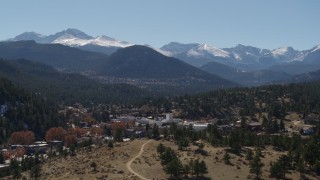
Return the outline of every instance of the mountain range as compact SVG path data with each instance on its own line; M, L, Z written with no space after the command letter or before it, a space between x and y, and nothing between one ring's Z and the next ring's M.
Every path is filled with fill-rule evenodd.
M45 36L35 32L26 32L19 35L13 38L9 39L9 41L19 41L32 40L38 43L43 44L60 44L73 47L77 47L81 49L86 50L97 52L101 52L109 55L116 51L117 49L127 47L133 45L133 44L124 41L120 41L110 37L103 35L95 37L90 36L79 30L75 29L67 29L52 35Z
M210 62L216 62L230 66L243 71L248 71L264 69L270 68L270 67L287 63L301 62L305 62L307 64L319 64L320 62L316 60L320 58L320 45L313 47L312 49L301 51L296 50L291 47L282 47L277 49L271 50L258 48L250 46L241 45L241 44L231 48L222 48L222 49L206 44L185 44L174 42L172 42L159 48L172 56L183 60L187 62L192 65L200 67Z
M157 51L167 56L174 57L194 66L200 67L210 62L216 62L230 66L243 71L252 71L270 68L270 67L287 63L302 62L309 64L320 64L319 58L320 50L320 45L314 47L308 50L298 51L291 47L282 47L272 50L242 45L240 44L234 47L228 48L220 48L207 44L192 43L186 44L175 42L171 42L158 49L154 48ZM79 30L75 29L67 29L52 35L45 36L34 32L26 32L12 38L8 41L34 40L38 43L47 44L60 44L91 51L99 52L110 55L120 48L128 47L135 44L119 40L103 35L95 37L90 36Z
M144 46L135 45L121 49L109 56L105 54L81 50L80 49L59 44L40 44L33 41L7 41L0 43L0 57L7 59L16 59L23 58L35 62L49 65L63 72L71 72L83 74L90 78L106 84L129 84L137 86L144 89L151 90L154 94L171 95L175 95L189 93L195 93L207 91L219 88L232 87L238 86L238 84L201 70L177 59L165 56L158 52L148 47Z
M175 42L171 42L158 49L158 48L149 47L160 53L173 59L178 59L186 63L212 74L245 86L254 86L281 81L292 78L296 75L316 71L320 69L320 45L314 47L308 50L299 51L291 47L283 47L272 50L242 45L240 44L234 47L228 48L220 48L207 44L192 43L186 44ZM10 39L10 41L32 40L40 44L53 45L59 46L59 44L72 47L76 55L80 53L76 52L75 48L87 51L85 56L82 55L76 58L80 63L73 62L74 66L73 69L94 71L106 75L112 75L118 71L117 76L121 77L128 73L139 70L140 74L146 73L151 76L160 71L163 67L150 73L151 69L155 69L149 64L136 63L131 64L133 68L125 69L124 65L116 68L110 68L116 61L105 59L117 59L118 54L117 50L131 47L135 44L119 40L103 35L95 37L88 35L83 32L76 29L68 29L52 35L45 36L34 32L27 32ZM63 59L60 63L59 60L51 60L49 64L61 69L63 67L58 64L63 62L70 62ZM142 48L138 48L142 54L134 59L142 59L147 57L147 56ZM37 57L25 56L22 57L37 60ZM90 56L88 51L97 53ZM120 67L126 70L116 70ZM49 56L57 59L57 56ZM11 56L7 58L16 58ZM172 66L168 65L167 69ZM179 67L177 63L175 67ZM6 54L7 50L3 53Z

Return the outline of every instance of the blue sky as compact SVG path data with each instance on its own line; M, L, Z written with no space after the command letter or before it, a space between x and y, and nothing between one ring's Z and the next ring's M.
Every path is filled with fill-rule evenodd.
M34 31L46 35L52 34L68 28L75 28L81 30L90 35L95 36L104 34L108 36L138 44L148 44L158 48L172 41L186 43L207 43L221 48L234 46L238 44L250 45L262 48L273 49L284 46L291 46L299 50L309 49L316 45L320 44L320 0L222 0L218 1L213 0L99 0L19 0L3 0L0 4L0 41L13 37L26 31Z

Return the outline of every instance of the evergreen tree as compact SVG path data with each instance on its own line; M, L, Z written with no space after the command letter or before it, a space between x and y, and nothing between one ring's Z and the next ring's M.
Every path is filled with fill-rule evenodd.
M231 163L230 161L231 157L227 151L226 151L223 157L224 163L228 165L232 164Z
M39 164L37 164L31 168L30 173L30 178L36 180L38 180L41 175L41 165Z
M166 147L161 143L157 146L157 151L160 155L161 154L165 151Z
M72 145L71 143L70 149L69 147L70 153L71 155L75 155L76 144L75 146L74 142Z
M264 165L262 162L259 154L256 154L252 160L250 162L250 173L252 173L256 175L256 179L259 179L262 173L262 168Z
M206 163L202 160L199 165L200 169L200 173L203 177L203 173L204 174L208 173L208 169Z
M279 158L276 162L271 165L270 170L270 176L279 179L284 179L286 178L286 174L288 171L290 167L290 160L288 156L287 155L283 155L279 157Z
M278 162L274 162L270 167L270 177L273 177L279 179L283 178L283 175L280 163Z
M4 164L5 162L5 160L2 152L0 152L0 164Z
M303 177L304 175L305 170L304 165L304 161L301 157L298 162L297 169L300 173L300 177Z
M10 171L12 175L13 179L18 179L21 175L21 170L19 164L19 162L17 160L13 159L11 159L10 166Z
M320 175L320 160L318 160L315 162L314 169L315 173L318 175Z
M272 132L275 133L277 133L279 130L279 125L276 119L275 118L273 122L273 126L272 126L273 128Z
M164 138L167 138L169 136L169 132L167 128L166 127L163 131Z
M166 173L171 175L173 177L178 178L183 171L183 166L181 162L178 158L174 158L173 160L168 163L165 167L165 169L164 169Z
M240 135L239 131L235 130L231 131L231 132L228 137L228 144L231 149L232 152L236 154L239 154L241 150L241 142Z
M106 145L110 148L113 148L114 146L112 141L108 141L108 145Z
M254 152L250 149L249 148L246 154L246 160L247 160L251 161L253 158L254 153L252 153Z
M158 128L159 127L155 124L153 125L152 134L153 139L154 138L158 138L160 135Z
M241 124L240 125L242 129L245 129L247 126L247 120L243 115L241 118Z
M123 130L124 129L118 128L116 130L115 136L115 140L119 142L122 142L123 140L123 135L124 137Z
M96 162L92 162L90 165L93 169L94 172L96 172L97 166Z
M305 146L303 154L304 158L304 159L309 165L313 166L318 158L319 160L320 158L320 146L314 142L313 141L309 141L311 142L308 142Z
M283 119L282 120L281 118L279 127L281 131L284 131L285 129L285 125Z
M174 151L170 148L165 148L164 154L163 152L160 156L162 166L163 165L165 165L172 161L173 159L177 158L177 157Z
M290 159L287 155L284 155L280 156L280 157L278 161L280 163L282 172L283 173L283 177L285 180L286 173L287 173L289 169L291 164Z

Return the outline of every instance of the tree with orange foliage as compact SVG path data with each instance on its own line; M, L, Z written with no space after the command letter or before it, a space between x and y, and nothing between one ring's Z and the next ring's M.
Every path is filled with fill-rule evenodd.
M66 134L66 131L61 127L52 127L54 128L50 128L46 133L45 137L46 141L55 141L53 140L63 141Z
M70 128L68 129L68 133L77 137L78 138L82 137L85 133L86 135L87 130L82 128L77 127L75 128Z
M8 151L3 152L3 156L5 160L6 160L10 159L13 154L13 151L12 150L8 150Z
M10 143L12 144L29 145L33 143L35 139L35 136L33 132L31 131L20 131L18 132L13 132L10 137Z
M92 135L101 136L103 135L103 129L99 127L92 127L90 131L91 136Z
M16 156L19 157L23 157L26 153L26 151L24 147L22 146L18 147L17 146L16 152Z
M64 142L65 146L69 148L70 147L74 144L74 146L77 142L76 137L73 135L66 135L64 139Z
M124 122L112 122L111 125L112 131L114 132L118 129L123 129L124 130L126 126L126 123Z

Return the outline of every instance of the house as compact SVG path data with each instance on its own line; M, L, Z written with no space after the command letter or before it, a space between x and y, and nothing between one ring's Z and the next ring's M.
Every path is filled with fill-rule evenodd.
M135 137L136 133L135 134L135 129L125 129L125 137Z
M193 127L194 131L201 131L207 129L208 125L208 123L203 123L205 124L193 124Z
M313 127L304 127L304 128L300 130L300 134L303 135L312 135L316 133L316 132Z
M140 138L147 137L148 135L149 134L145 131L136 131L135 133L135 137Z
M258 132L262 130L262 123L258 122L252 122L247 125L247 129L254 132Z

